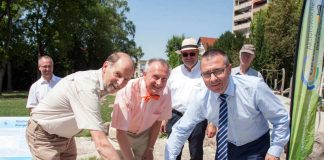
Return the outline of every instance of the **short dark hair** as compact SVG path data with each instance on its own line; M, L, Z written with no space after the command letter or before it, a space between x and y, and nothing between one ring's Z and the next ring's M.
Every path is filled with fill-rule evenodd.
M229 60L227 55L223 50L219 49L212 49L205 51L202 56L202 58L210 58L216 55L221 55L223 56L225 60L224 61L225 65L229 65Z

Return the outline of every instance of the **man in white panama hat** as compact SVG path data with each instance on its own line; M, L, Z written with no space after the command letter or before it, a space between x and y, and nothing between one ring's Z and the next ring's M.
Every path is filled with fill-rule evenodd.
M205 88L206 88L201 77L200 67L200 63L198 59L199 53L204 51L198 47L197 42L194 38L187 38L182 41L181 49L176 52L180 54L183 64L173 69L170 75L168 82L168 86L171 92L172 106L172 118L167 121L169 122L163 122L161 128L162 132L167 132L168 136L172 133L172 128L187 110L188 104L198 102L204 100L194 98L196 93ZM199 123L198 123L188 139L191 159L199 160L203 159L203 141L205 136L205 132L207 125L207 120L205 120ZM208 131L208 137L213 137L216 132L216 127L210 124ZM181 152L177 158L177 159L181 159Z

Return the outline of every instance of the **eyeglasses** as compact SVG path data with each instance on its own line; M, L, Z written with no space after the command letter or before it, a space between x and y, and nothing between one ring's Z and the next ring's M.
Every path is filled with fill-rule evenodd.
M209 71L201 73L201 76L206 79L210 79L211 78L211 74L212 74L216 77L217 77L223 74L225 70L227 67L227 66L223 68L220 68Z
M191 56L192 57L196 55L196 53L195 52L191 52L189 53L182 53L182 57L186 57Z

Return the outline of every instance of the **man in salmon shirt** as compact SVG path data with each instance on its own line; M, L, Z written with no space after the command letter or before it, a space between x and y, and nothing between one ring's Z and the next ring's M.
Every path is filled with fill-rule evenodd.
M166 85L170 72L169 64L164 59L150 59L145 66L144 76L130 81L129 82L126 87L119 91L116 96L112 118L111 126L117 129L116 136L124 159L131 160L153 159L153 155L154 145L158 136L162 120L168 120L171 116L171 95Z

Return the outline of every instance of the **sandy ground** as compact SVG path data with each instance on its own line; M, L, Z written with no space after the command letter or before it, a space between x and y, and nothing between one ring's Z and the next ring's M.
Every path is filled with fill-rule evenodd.
M94 143L91 140L91 138L85 137L77 137L76 140L78 152L78 159L81 160L85 160L90 158L91 157L99 157L95 149ZM317 132L315 138L313 150L313 153L309 156L308 160L323 160L324 158L324 132ZM216 147L214 138L205 138L204 145L204 160L214 160L215 153ZM167 139L165 138L159 138L156 143L155 145L154 156L156 160L163 160L164 158L164 149ZM190 156L188 148L187 142L183 150L182 159L187 160L185 159L190 159ZM112 138L111 141L115 148L119 151L119 147L117 142L115 138ZM282 160L285 160L286 157L284 153L280 156Z
M322 124L318 125L318 113L316 120L316 127L318 126L320 127L316 129L316 133L314 143L313 152L309 156L308 160L324 160L324 122L323 120L324 116L324 112L321 112L321 123ZM78 154L78 160L85 160L91 157L98 157L94 144L91 140L91 138L85 137L78 137L76 139ZM204 160L214 160L216 147L215 146L215 138L205 138L204 145ZM159 138L155 145L154 156L156 160L164 160L164 149L167 139L163 138ZM115 148L119 151L119 147L115 137L115 133L114 129L110 129L110 133L111 141ZM190 157L187 143L183 150L182 159L186 160L191 158ZM288 110L289 110L290 101L287 97L278 96ZM286 157L284 153L280 156L282 160L285 160Z

